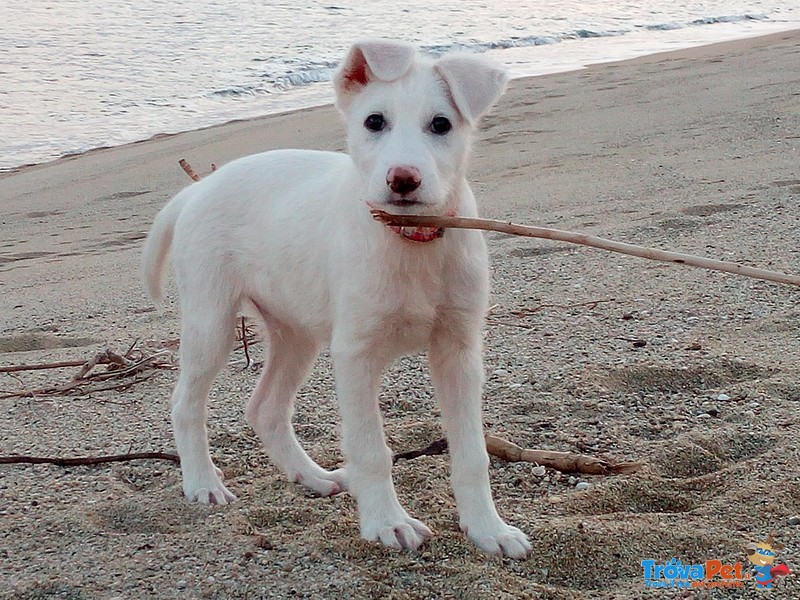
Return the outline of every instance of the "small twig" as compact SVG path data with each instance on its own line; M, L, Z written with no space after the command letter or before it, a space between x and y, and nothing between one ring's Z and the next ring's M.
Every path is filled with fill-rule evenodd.
M72 395L83 396L102 391L108 391L113 390L124 391L135 385L151 378L152 374L142 376L130 379L117 383L104 386L94 386L84 389L79 386L78 385L77 392Z
M511 462L522 461L534 463L566 473L575 473L605 475L629 473L635 472L642 467L641 463L632 462L615 464L598 458L575 453L533 449L525 449L504 439L490 435L486 436L487 451L495 456Z
M530 316L537 312L547 308L567 309L581 307L586 307L595 308L599 303L614 302L614 298L609 299L595 300L586 302L563 305L559 304L541 304L534 307L517 310L509 311L510 316L520 318ZM524 323L513 321L504 320L497 317L488 316L486 320L487 323L525 329L534 329L534 326ZM495 304L493 308L499 306Z
M637 462L615 463L589 456L575 453L532 449L525 449L504 439L491 435L485 435L486 445L489 454L510 462L522 461L534 463L566 473L575 473L605 475L624 474L635 472L641 468L642 464ZM396 462L401 459L411 460L421 456L438 455L447 451L447 443L445 439L438 439L424 448L395 454L393 461Z
M499 325L513 327L530 330L535 328L535 326L524 323L507 321L499 319L492 317L486 319L486 322L495 325Z
M610 240L589 235L547 228L528 226L494 220L459 217L439 217L408 215L394 215L374 209L370 212L376 220L386 225L477 229L578 244L648 259L726 272L764 280L800 286L800 277L758 268L686 254L659 250Z
M245 367L242 369L245 370L250 367L251 361L249 353L248 344L246 325L246 321L244 315L241 318L241 334L243 347L243 351L245 356Z
M201 178L196 173L188 162L184 159L180 159L179 164L189 177L194 181L199 181Z
M0 456L0 464L52 464L65 467L71 466L90 465L95 465L108 463L150 459L161 460L167 460L180 465L180 460L177 454L161 452L142 452L140 453L131 453L115 455L92 457L62 458L55 457L19 456Z
M569 304L541 304L534 307L511 311L508 313L516 317L524 317L547 308L568 309L573 308L584 307L595 308L598 304L605 303L615 302L616 298L611 298L607 299L595 300L585 302Z
M159 368L165 365L158 363L154 364L154 360L169 353L166 349L145 357L138 361L128 364L123 368L110 370L102 373L90 374L86 375L83 379L90 380L103 381L108 379L126 377L124 376L135 374L142 370L147 366L154 368Z
M136 338L130 346L124 355L125 359L131 359L131 355L141 338Z
M11 373L23 371L27 371L64 368L81 366L85 364L86 360L74 360L72 361L66 361L38 364L28 364L0 367L0 373Z
M82 396L101 391L116 390L124 391L134 385L149 379L153 375L148 375L104 386L90 385L93 379L86 379L72 380L59 386L3 393L0 397L0 399L23 398L33 398L47 396L65 395ZM105 381L101 379L98 381Z
M106 356L105 353L101 352L94 355L90 360L86 361L79 371L73 376L72 380L75 381L83 379L96 365L101 363Z
M180 159L179 164L189 177L194 181L199 181L202 177L197 174L189 163L184 159ZM212 163L211 166L211 172L215 172L218 168L216 164Z
M102 391L115 390L125 390L136 384L149 379L150 376L136 376L146 369L155 369L174 368L173 362L158 362L158 358L171 353L167 350L161 350L134 361L107 348L105 351L97 353L87 361L65 361L57 363L47 363L40 365L22 365L11 367L4 367L2 371L15 378L15 372L22 371L58 368L70 366L80 366L79 371L68 381L59 385L30 390L23 390L15 392L0 391L0 399L19 398L29 398L70 394L80 396ZM107 370L100 372L92 372L95 367L102 364L107 366ZM107 385L97 385L97 383L116 379L123 381ZM132 355L135 343L129 347L126 355ZM123 380L133 375L132 379Z
M399 460L409 460L424 456L441 455L448 451L448 444L446 439L440 439L433 442L424 448L394 454L393 463L395 463Z
M613 339L616 339L634 344L636 346L642 347L646 345L646 340L639 338L633 338L622 336L617 336Z

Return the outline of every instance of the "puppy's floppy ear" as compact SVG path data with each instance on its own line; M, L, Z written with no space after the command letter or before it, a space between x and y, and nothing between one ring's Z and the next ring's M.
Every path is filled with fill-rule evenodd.
M415 46L399 41L379 39L359 41L353 45L334 76L334 84L339 108L344 108L351 94L355 93L372 80L392 81L404 75L412 65L416 51Z
M471 125L475 125L480 118L485 115L503 93L508 79L505 69L485 58L468 54L453 54L442 57L435 64L435 68L448 86L456 107L462 115Z

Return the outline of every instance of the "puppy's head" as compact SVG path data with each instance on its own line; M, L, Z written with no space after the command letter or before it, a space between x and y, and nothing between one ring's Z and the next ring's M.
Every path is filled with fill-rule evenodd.
M396 213L440 214L453 207L448 204L465 172L471 136L480 119L503 93L507 79L505 71L484 58L467 54L453 54L434 60L419 55L413 46L400 42L385 40L369 40L357 43L350 49L334 78L337 103L347 122L349 152L361 172L365 194L362 199L377 207Z

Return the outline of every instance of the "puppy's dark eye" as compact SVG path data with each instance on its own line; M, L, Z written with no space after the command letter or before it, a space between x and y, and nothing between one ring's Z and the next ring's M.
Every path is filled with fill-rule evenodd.
M386 122L382 114L378 113L373 113L368 116L364 122L364 126L368 129L375 132L383 130L386 124Z
M439 135L443 135L447 133L452 129L452 125L450 121L445 117L441 116L436 116L431 120L430 128L432 132Z

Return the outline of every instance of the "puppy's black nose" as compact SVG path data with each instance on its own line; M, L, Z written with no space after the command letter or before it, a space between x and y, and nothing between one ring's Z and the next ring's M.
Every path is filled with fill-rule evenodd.
M393 192L403 195L411 193L419 187L421 183L421 177L418 169L410 166L397 166L389 169L386 180L387 184Z

